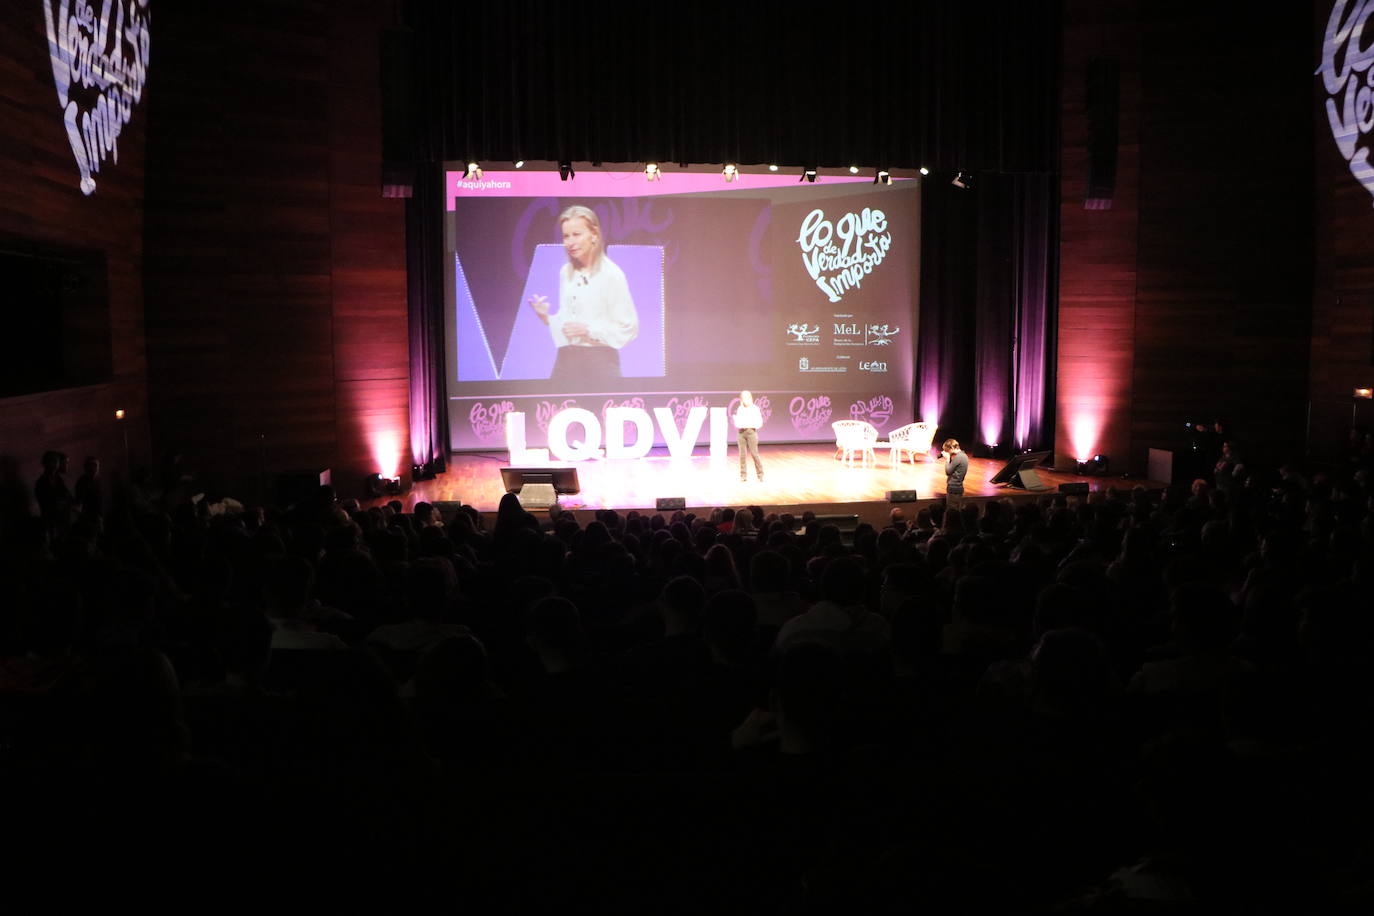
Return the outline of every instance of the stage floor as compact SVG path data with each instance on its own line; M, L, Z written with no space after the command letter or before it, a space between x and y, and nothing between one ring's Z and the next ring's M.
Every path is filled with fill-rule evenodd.
M878 452L878 467L850 467L835 459L835 448L828 444L761 446L765 481L755 481L751 467L749 482L740 482L738 460L733 447L727 459L713 461L704 451L689 459L671 459L660 449L640 460L588 460L576 464L582 492L562 498L563 508L589 511L603 508L653 510L658 497L683 497L689 509L753 505L788 511L811 508L818 512L848 511L861 513L865 520L886 516L888 490L915 490L921 504L943 497L945 485L944 461L927 460L889 467L885 450ZM409 506L418 501L459 501L483 512L495 511L504 492L499 469L508 465L505 453L457 453L450 456L448 472L433 480L416 483L403 501ZM1128 489L1138 484L1157 489L1165 485L1138 478L1086 477L1041 468L1036 470L1050 489L1031 493L988 483L1005 461L971 458L965 485L965 499L1036 496L1056 491L1060 483L1083 481L1094 491L1114 485Z

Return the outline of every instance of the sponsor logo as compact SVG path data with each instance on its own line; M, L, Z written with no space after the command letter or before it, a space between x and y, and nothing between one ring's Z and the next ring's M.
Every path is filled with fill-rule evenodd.
M794 397L789 404L789 414L794 428L799 432L808 433L823 428L829 421L832 414L831 400L828 396L820 395L809 398L798 396Z
M867 345L883 346L890 345L896 336L900 332L900 328L886 324L872 324L865 327L865 341Z
M885 426L891 418L893 410L893 402L891 398L885 395L880 395L867 400L860 400L853 403L850 408L850 415L852 419L866 421L879 428Z
M487 441L497 438L502 434L505 424L505 416L516 409L512 401L504 400L493 403L489 406L479 402L474 403L469 412L469 421L472 431L480 440Z
M820 325L811 325L807 323L797 324L788 324L786 332L792 339L788 341L790 346L809 345L818 345L820 341Z
M821 208L815 208L803 219L797 239L806 271L818 287L832 303L839 302L846 293L861 287L863 279L881 265L892 245L892 236L885 213L881 209L865 208L860 212L847 212L832 223Z
M798 371L812 373L842 373L847 371L847 367L839 366L813 366L808 358L802 356L798 363Z
M1374 4L1367 0L1338 0L1333 5L1325 30L1321 66L1316 72L1321 78L1328 97L1325 104L1328 122L1338 149L1357 181L1374 196L1374 170L1369 161L1370 148L1366 141L1374 125L1374 47L1365 31L1374 12Z
M118 163L118 140L140 99L147 80L150 41L148 0L104 0L98 17L93 3L82 0L43 0L47 39L58 104L80 175L79 187L86 196L97 190L93 176L107 157Z
M884 361L861 361L859 364L859 371L878 373L886 373L888 370L888 364Z

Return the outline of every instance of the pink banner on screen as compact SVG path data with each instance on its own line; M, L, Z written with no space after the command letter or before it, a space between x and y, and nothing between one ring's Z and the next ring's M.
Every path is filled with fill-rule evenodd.
M453 211L456 198L475 199L502 197L560 197L572 194L589 197L610 198L666 195L737 190L742 191L789 187L800 183L796 173L740 174L735 182L726 183L720 173L665 173L655 182L647 182L643 172L610 172L596 171L580 172L572 179L564 182L556 171L485 171L481 180L468 180L463 172L447 172L446 209ZM817 177L817 184L872 183L872 178L860 176L822 176Z

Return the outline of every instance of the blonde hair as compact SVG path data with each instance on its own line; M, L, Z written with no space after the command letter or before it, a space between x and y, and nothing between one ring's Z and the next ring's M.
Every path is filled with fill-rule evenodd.
M557 224L561 230L564 223L572 218L580 218L584 220L595 234L597 241L596 248L589 267L593 271L598 268L605 251L605 242L598 215L591 209L582 205L573 205L566 208L558 217ZM569 254L569 264L573 262Z

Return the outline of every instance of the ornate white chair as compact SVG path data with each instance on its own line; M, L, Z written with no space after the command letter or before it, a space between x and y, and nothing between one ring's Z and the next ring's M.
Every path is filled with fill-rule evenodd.
M936 429L935 424L916 422L898 428L890 432L888 438L890 460L889 465L894 468L902 461L909 458L914 465L918 455L928 459Z
M876 456L875 445L878 439L878 430L866 421L852 420L841 420L831 423L836 437L837 458L845 461L847 465L853 466L856 456L863 466L876 465Z

